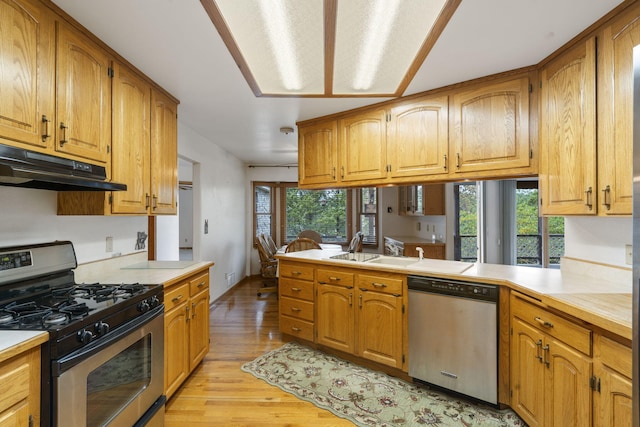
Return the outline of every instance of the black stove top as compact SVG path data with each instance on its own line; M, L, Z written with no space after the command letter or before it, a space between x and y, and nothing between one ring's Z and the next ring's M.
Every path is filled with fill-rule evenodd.
M50 244L0 249L0 330L41 330L50 332L51 359L62 357L99 339L150 310L163 304L163 285L132 283L109 284L103 283L75 283L73 270L76 266L75 254L71 242L55 242Z

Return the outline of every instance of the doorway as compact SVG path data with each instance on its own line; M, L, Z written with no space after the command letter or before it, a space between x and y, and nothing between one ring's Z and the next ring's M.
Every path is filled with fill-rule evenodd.
M178 166L179 186L178 208L179 228L179 260L193 260L193 242L194 238L193 225L194 221L193 208L193 163L187 159L179 158Z

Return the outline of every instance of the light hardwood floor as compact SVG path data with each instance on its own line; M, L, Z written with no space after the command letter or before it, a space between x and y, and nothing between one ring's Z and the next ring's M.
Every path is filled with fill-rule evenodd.
M347 421L264 382L240 370L241 365L284 344L278 326L278 301L275 294L271 293L258 298L255 294L263 282L254 279L239 285L219 299L211 310L210 329L210 350L202 363L169 401L166 406L165 427L207 426L353 426L352 422Z

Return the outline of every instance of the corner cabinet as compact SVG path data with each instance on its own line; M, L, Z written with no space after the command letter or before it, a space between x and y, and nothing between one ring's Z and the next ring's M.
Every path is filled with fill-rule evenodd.
M542 215L595 215L597 210L596 153L596 38L591 37L544 66L541 72L541 91L540 124L541 153L539 182L540 194L540 210Z
M445 195L444 184L424 184L426 185L400 186L398 189L399 195L398 214L404 216L445 215Z
M209 275L208 270L203 270L176 284L165 287L164 348L164 386L165 394L169 399L203 359L209 350Z

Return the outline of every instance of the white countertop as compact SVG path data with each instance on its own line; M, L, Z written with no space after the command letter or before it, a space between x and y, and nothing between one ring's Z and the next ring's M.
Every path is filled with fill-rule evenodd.
M6 360L47 341L49 336L47 331L17 331L11 330L9 331L0 331L0 362Z

